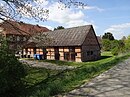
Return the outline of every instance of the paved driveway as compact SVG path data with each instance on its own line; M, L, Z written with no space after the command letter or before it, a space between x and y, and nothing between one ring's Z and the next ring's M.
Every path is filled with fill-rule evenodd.
M106 72L105 72L99 76L95 78L89 83L83 85L79 88L72 91L65 95L64 97L130 97L130 59L127 59L127 60L117 65L111 69Z

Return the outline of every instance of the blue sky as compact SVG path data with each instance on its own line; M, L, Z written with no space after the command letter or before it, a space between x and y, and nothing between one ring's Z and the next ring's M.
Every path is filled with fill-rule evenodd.
M63 26L66 28L72 27L85 25L92 24L94 27L95 31L98 36L102 35L106 32L110 32L113 33L113 34L116 39L120 39L124 36L126 36L130 35L130 0L79 0L89 5L84 8L85 9L70 7L72 8L68 8L61 10L59 7L58 9L59 5L57 2L50 3L49 1L42 0L40 0L38 1L42 1L46 4L44 6L49 9L49 13L50 12L48 20L44 22L40 21L41 22L37 22L34 20L30 20L24 19L25 23L38 24L42 26L45 26L51 29L58 26Z

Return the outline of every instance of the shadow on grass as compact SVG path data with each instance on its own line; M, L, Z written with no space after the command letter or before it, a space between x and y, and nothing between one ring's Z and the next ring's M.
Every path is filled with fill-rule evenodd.
M32 87L28 88L28 93L27 97L33 94L34 96L31 97L35 97L37 95L43 95L39 97L49 97L53 95L55 95L64 91L63 90L62 88L63 86L61 81L64 79L64 75L65 73L71 71L69 70L63 70L65 71L60 71L60 72L54 75L49 75L47 78L40 82L33 85Z
M112 57L113 56L101 56L101 59L104 59Z

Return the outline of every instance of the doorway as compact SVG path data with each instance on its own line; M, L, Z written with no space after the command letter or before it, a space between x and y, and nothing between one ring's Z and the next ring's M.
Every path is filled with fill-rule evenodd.
M57 47L54 49L55 55L55 60L59 60L59 55L60 57L59 52L59 47Z

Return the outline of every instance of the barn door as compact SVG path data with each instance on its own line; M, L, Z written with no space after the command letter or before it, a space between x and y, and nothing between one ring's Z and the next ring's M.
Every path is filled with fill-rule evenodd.
M70 59L71 61L75 61L75 53L73 52L74 53L70 53Z
M64 60L70 61L68 60L70 60L70 56L69 52L64 52Z
M55 50L55 60L59 60L59 48L57 47L53 50Z
M71 47L69 48L70 56L70 61L75 61L75 47Z
M43 59L47 59L47 53L46 48L43 48Z

